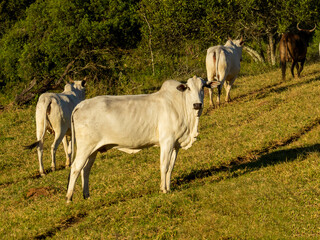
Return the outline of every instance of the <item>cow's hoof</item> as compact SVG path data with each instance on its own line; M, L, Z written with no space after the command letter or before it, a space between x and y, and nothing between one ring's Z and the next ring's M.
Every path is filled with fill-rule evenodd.
M57 169L55 167L51 167L52 172L53 172Z
M66 197L66 203L68 204L72 203L72 198L68 199L70 198Z
M88 194L84 194L83 197L85 199L90 199L90 195Z
M47 175L44 173L40 173L41 178L42 177L45 177Z

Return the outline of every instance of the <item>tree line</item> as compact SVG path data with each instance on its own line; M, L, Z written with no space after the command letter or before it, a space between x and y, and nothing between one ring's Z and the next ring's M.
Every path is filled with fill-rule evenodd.
M296 24L300 22L300 27L313 28L319 21L320 2L316 0L182 0L2 0L0 4L0 88L4 89L17 84L26 85L25 92L39 93L59 86L67 76L78 79L87 77L94 81L103 81L107 87L108 94L118 93L119 81L129 81L127 76L137 73L141 74L157 76L167 68L169 62L173 68L179 69L182 60L187 56L198 57L197 53L201 52L213 45L224 44L229 37L234 38L244 36L248 53L257 61L276 64L276 46L282 33L288 31L296 31Z

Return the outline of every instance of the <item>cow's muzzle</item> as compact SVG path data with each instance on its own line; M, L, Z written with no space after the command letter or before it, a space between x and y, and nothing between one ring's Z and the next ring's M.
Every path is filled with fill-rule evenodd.
M195 110L199 110L202 109L202 103L195 103L194 102L193 107Z

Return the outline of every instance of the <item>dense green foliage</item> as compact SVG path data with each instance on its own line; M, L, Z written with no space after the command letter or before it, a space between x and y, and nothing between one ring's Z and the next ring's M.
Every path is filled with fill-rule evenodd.
M295 0L282 1L242 0L215 1L209 0L107 0L3 0L0 5L0 88L7 89L13 85L24 86L34 79L40 82L45 79L58 79L71 61L75 61L68 74L74 79L80 79L86 76L95 83L104 84L104 93L117 93L126 91L124 85L133 88L153 77L161 79L187 72L196 72L203 67L205 50L210 46L224 43L228 37L236 38L243 34L246 40L246 45L256 50L267 62L275 56L276 46L280 33L289 30L294 30L297 22L301 22L302 27L309 28L319 22L320 3L316 0L299 1Z

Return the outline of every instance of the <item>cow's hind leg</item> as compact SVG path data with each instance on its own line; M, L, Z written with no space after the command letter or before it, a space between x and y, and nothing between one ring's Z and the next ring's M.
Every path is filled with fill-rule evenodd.
M286 61L281 61L281 65L282 75L282 80L285 80L286 68Z
M218 107L220 104L220 98L222 90L222 84L220 84L217 88L218 92L217 101Z
M230 92L233 84L236 78L235 76L231 81L225 81L224 86L224 87L226 91L226 96L225 100L226 102L230 102L231 101Z
M213 71L210 70L210 66L209 69L207 66L207 80L209 81L213 81L214 79ZM213 92L211 88L209 88L209 97L210 101L209 102L210 106L213 106Z
M294 68L297 63L296 61L293 61L291 67L291 72L293 79L294 77Z
M84 199L90 198L89 197L89 176L91 168L95 160L97 154L97 150L96 152L92 153L89 158L86 164L82 170L81 171L82 182L83 194Z
M226 74L224 69L223 73L221 73L219 74L220 78L220 84L217 88L218 92L217 100L217 104L220 105L220 99L223 85L225 84L226 80Z
M45 130L43 126L43 121L47 121L45 119L39 118L38 115L36 120L37 122L37 137L38 143L37 150L39 165L39 172L41 176L45 176L45 174L43 164L43 153L44 137L44 135L42 139L42 134L45 133Z
M62 142L63 144L66 157L66 161L65 166L67 167L65 168L70 167L71 163L70 159L71 155L71 149L69 145L71 145L68 142L67 136L65 135L62 140Z
M300 79L300 74L302 71L304 66L305 60L305 59L301 61L299 69L297 69L298 76Z
M45 176L43 164L43 143L44 143L43 139L40 139L38 145L37 150L39 165L39 172L41 176Z
M213 106L213 92L211 88L209 88L209 102L210 106Z
M67 202L68 203L72 201L72 197L74 190L76 181L81 171L87 163L90 153L86 152L86 153L78 151L77 151L75 160L74 161L71 166L70 174L69 176L69 180L66 198Z
M56 131L55 134L55 138L53 143L51 147L51 156L52 160L51 167L52 171L55 171L56 167L56 151L59 145L64 137L65 132L63 133L59 131Z

